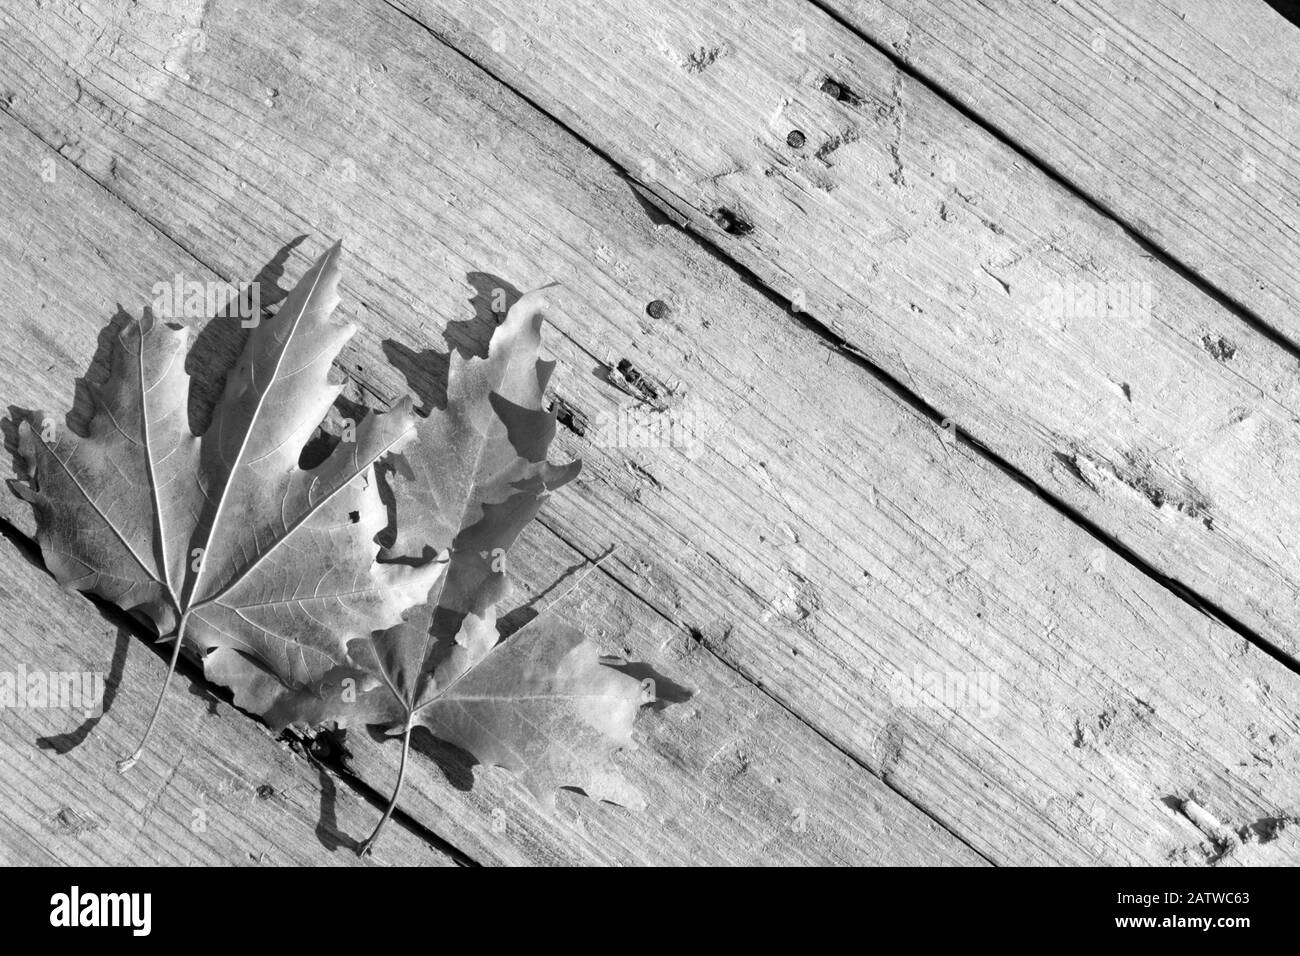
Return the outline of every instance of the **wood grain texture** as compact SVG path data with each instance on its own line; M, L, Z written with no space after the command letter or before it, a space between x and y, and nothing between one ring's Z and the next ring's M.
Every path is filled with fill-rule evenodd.
M1300 285L1294 265L1300 257L1300 119L1300 31L1261 0L1232 3L1033 2L1029 0L919 0L821 0L823 4L1106 207L1144 236L1295 342L1300 340Z
M563 278L565 307L556 317L554 394L588 424L562 441L588 463L582 479L553 499L511 568L527 593L616 542L620 547L566 608L609 650L626 650L697 693L646 722L642 747L622 762L648 797L646 815L563 801L560 822L540 819L505 775L485 772L467 794L465 774L419 767L405 809L478 860L978 861L878 783L877 776L997 862L1206 863L1204 836L1170 804L1191 793L1234 828L1295 813L1297 677L1167 592L912 409L674 228L655 224L612 168L387 7L321 3L256 14L219 3L206 8L203 48L169 71L113 6L7 32L8 82L25 84L8 109L47 143L67 144L54 191L23 180L3 195L29 226L0 246L5 261L32 256L11 294L22 335L36 344L5 386L29 404L58 407L114 295L136 294L175 270L249 277L289 232L323 225L350 238L343 308L362 318L363 332L340 360L359 396L388 401L407 385L436 400L436 363L409 357L473 330L462 275L489 270L524 288ZM656 382L669 421L688 420L702 447L608 441L607 416L652 414L607 379L622 358ZM900 680L995 675L996 707L925 705L898 693ZM396 754L354 734L352 764L378 790L392 777ZM33 135L9 167L37 171L42 157ZM42 301L62 317L55 337L39 320ZM97 35L100 53L77 59L76 46ZM646 314L649 300L667 302L667 321ZM375 361L386 353L406 375Z
M402 8L610 156L672 212L948 418L1165 574L1196 591L1294 657L1300 646L1300 475L1292 449L1300 443L1300 372L1294 357L1144 250L1135 239L931 92L912 81L855 34L803 0L644 3L440 2L402 0ZM1096 316L1074 297L1077 290L1112 302ZM1118 291L1136 285L1152 306L1125 302ZM1057 310L1053 298L1067 289L1073 304ZM793 130L803 133L803 147L788 145Z
M691 690L699 700L641 718L642 749L622 762L651 809L643 813L562 794L558 814L550 816L503 770L473 774L462 758L432 746L418 734L415 748L430 760L418 759L409 774L403 808L476 861L487 863L848 863L981 864L981 858L782 708L688 639L690 635L617 585L607 582L581 604L593 623L583 623L606 651L659 659L686 688L663 688L678 699ZM211 272L62 160L52 190L34 189L44 149L9 118L0 118L0 167L14 172L0 188L0 209L19 227L0 240L0 260L6 264L4 289L22 315L23 359L3 369L4 393L51 410L67 407L74 377L94 351L100 325L116 299L149 289L157 276L207 280ZM348 765L379 792L387 792L395 778L398 748L364 732L351 732L344 743ZM519 565L525 581L552 582L583 563L583 557L547 533L540 534L545 556ZM234 349L219 319L197 340L190 364L207 386L197 402L210 403L216 383L202 377L203 367L227 363ZM34 529L27 507L6 493L0 514L30 536ZM370 355L350 348L343 365L360 377L359 360L373 365L381 352L372 342ZM348 836L361 839L374 819L353 827ZM356 303L345 290L343 312L355 314ZM393 333L413 342L409 326ZM345 267L352 278L358 272L355 259Z
M128 775L117 774L113 762L136 747L166 672L166 663L119 624L103 617L85 597L62 589L10 541L0 539L0 675L25 675L32 689L47 687L51 675L99 675L105 680L103 707L93 707L93 697L32 696L0 708L0 865L365 865L355 853L356 839L377 821L380 810L196 683L178 675L167 690L166 719L156 728L150 749ZM374 854L374 863L425 866L452 865L450 858L398 824ZM90 708L61 706L79 699Z

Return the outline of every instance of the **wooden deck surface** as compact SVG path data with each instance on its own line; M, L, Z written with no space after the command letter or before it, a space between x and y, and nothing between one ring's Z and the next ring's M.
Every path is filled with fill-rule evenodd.
M522 604L617 544L563 612L602 645L664 675L671 705L645 713L621 765L646 807L623 808L565 793L551 814L509 776L425 740L377 864L1291 864L1300 863L1300 413L1297 161L1300 33L1259 2L1224 16L1210 4L854 2L794 0L599 2L595 0L290 0L281 4L0 1L0 278L11 358L0 371L8 406L65 410L111 316L141 311L156 281L271 278L288 288L329 239L346 241L342 311L362 328L338 361L351 400L386 406L409 389L426 405L442 383L437 353L483 341L489 290L562 283L550 345L563 453L583 457L584 473L549 502L510 563ZM57 709L0 711L0 863L351 863L397 773L398 747L363 732L315 747L273 736L187 672L169 692L169 721L145 761L125 779L111 765L145 721L165 666L138 621L57 587L41 566L28 506L0 495L0 670L103 671L111 688L102 718ZM610 441L609 423L647 408L609 376L622 362L654 385L656 416L690 425L691 443ZM1151 295L1145 314L1059 314L1048 305L1053 288L1136 286ZM236 327L211 324L195 369L217 369L239 344ZM899 689L934 678L987 689L929 706ZM199 374L196 408L213 401L213 375Z

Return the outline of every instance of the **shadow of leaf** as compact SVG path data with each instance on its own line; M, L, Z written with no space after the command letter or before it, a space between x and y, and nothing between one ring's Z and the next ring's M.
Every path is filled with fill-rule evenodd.
M253 287L258 291L262 311L276 304L287 296L289 290L280 285L289 254L308 237L302 234L285 245L258 272L244 296L236 303L230 303L208 319L192 343L185 364L185 370L191 377L188 411L191 434L200 435L206 431L213 409L221 394L227 377L241 354L251 329L238 317L249 312L249 293Z
M328 850L333 851L341 847L354 851L361 845L358 841L342 832L339 827L337 819L337 787L331 774L321 764L315 764L320 786L320 812L315 831L318 841Z
M118 626L116 640L108 674L105 679L103 698L99 714L89 717L73 731L61 734L36 738L37 749L51 750L60 755L66 754L82 744L101 719L109 713L120 685L128 652L134 638L127 628Z
M602 663L639 681L650 679L654 684L656 698L654 702L648 705L650 710L657 712L664 710L670 705L683 703L690 700L694 695L694 691L677 683L660 672L647 662L631 661L615 658L602 658Z
M382 343L385 355L393 366L405 377L408 387L420 403L416 412L426 417L435 409L444 409L451 354L453 350L463 359L486 356L492 333L510 308L523 294L511 283L489 272L468 272L465 279L474 292L469 300L473 313L472 319L449 321L444 332L444 341L449 351L441 352L431 349L417 350L390 338Z
M473 768L478 761L469 753L426 732L412 734L411 749L425 756L436 764L450 785L457 790L464 792L471 790L474 782ZM382 739L383 734L376 735Z

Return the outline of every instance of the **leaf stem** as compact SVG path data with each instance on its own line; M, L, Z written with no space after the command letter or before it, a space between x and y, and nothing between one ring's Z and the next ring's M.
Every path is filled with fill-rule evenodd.
M131 769L142 755L162 708L168 686L177 664L186 626L188 622L189 612L187 611L181 615L174 637L174 646L167 673L160 691L152 714L137 748L132 754L117 761L116 768L119 773L126 773Z
M377 841L382 830L394 811L403 786L408 759L414 719L413 713L408 716L404 733L402 752L397 780L392 796L385 810L383 815L370 836L357 850L358 856L365 856L370 853Z

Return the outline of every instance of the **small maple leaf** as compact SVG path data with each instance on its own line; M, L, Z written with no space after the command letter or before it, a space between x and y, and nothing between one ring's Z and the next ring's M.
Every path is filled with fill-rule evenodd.
M392 659L431 642L441 610L428 603L407 613L404 623L352 644L354 666L339 668L310 691L288 689L267 676L258 690L272 728L367 725L380 724L403 737L403 750L396 785L383 816L358 853L369 852L395 808L403 786L412 731L418 726L472 754L481 764L501 766L517 773L536 799L553 808L557 789L576 786L591 797L626 804L641 800L608 760L618 750L635 749L631 730L640 707L655 701L653 679L638 680L602 662L596 648L577 628L547 614L553 604L505 640L500 639L495 618L466 615L453 641L434 641L440 660L420 677L418 692L410 697L392 682Z
M58 581L144 613L173 645L172 670L183 641L205 654L205 668L233 679L239 672L226 657L245 654L289 688L310 687L347 659L349 641L400 621L402 611L423 599L446 565L435 561L418 567L379 563L373 538L387 524L372 465L416 436L410 401L385 414L372 414L316 468L300 469L298 455L342 389L329 381L330 365L355 328L329 319L337 303L339 243L311 268L274 315L253 328L202 438L190 434L186 414L189 377L184 368L188 330L158 321L151 312L125 325L112 344L110 376L92 391L93 413L84 437L40 419L20 425L19 453L31 482L16 489L34 507L41 550ZM128 770L142 752L163 700L161 694L139 748L118 765Z
M550 464L547 455L556 430L555 414L543 410L544 391L555 363L539 358L546 299L535 291L517 301L492 336L486 358L451 358L446 405L417 424L419 439L395 456L394 484L398 533L389 555L436 553L447 570L432 583L426 603L407 612L402 623L351 642L348 660L310 690L288 688L270 677L241 681L246 693L235 702L263 714L273 727L380 724L404 736L403 755L392 799L362 853L373 847L401 792L412 729L422 727L489 764L514 770L539 800L550 805L559 786L576 786L593 796L627 799L628 789L607 761L615 750L632 747L632 723L641 706L655 699L649 685L601 663L596 650L577 629L544 616L556 602L506 640L499 639L496 607L508 594L504 557L551 491L575 477L581 463Z

